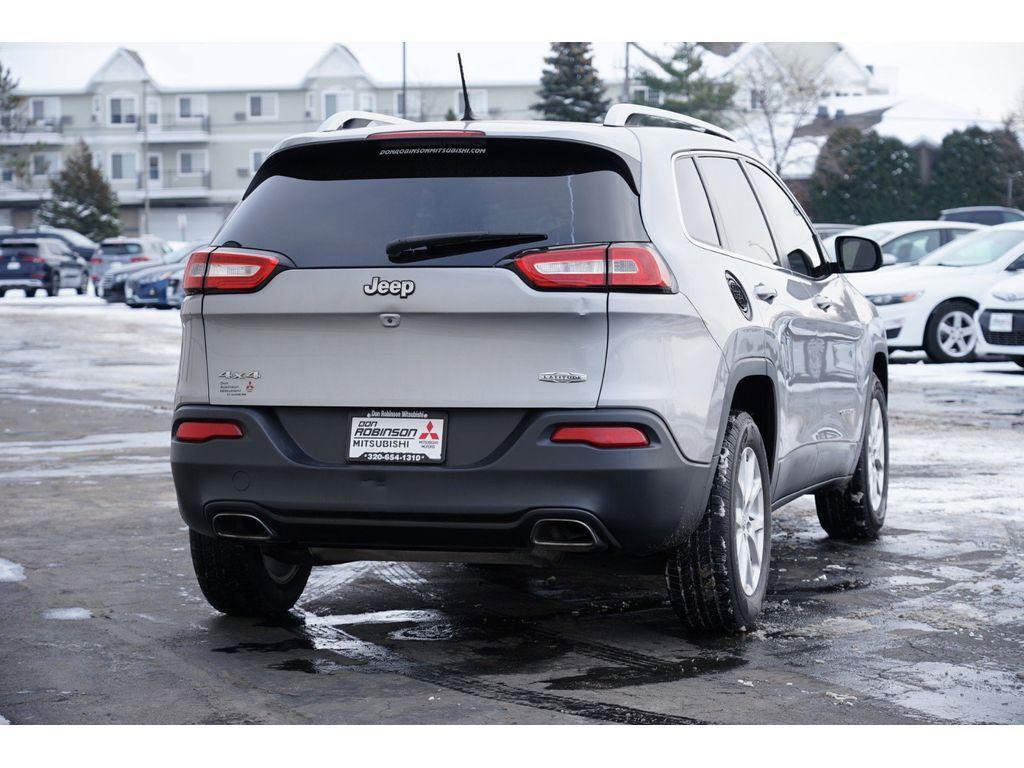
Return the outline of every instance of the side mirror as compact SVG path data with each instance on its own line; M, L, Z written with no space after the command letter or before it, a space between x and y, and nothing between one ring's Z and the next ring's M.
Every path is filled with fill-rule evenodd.
M841 235L836 238L835 246L837 257L836 271L840 273L858 273L874 271L880 268L884 262L880 247L875 241L862 237Z
M882 258L882 266L890 266L896 264L897 260L895 256L891 254L883 253Z

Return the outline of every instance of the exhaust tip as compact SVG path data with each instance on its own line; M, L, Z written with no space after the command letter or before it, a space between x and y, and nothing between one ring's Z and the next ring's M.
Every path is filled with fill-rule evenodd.
M250 541L267 541L274 538L274 533L264 522L254 515L241 513L226 512L216 514L212 520L212 526L215 534L222 538Z
M534 546L547 549L579 551L595 549L601 545L599 538L591 526L584 522L572 519L543 519L534 524L531 536L531 540Z

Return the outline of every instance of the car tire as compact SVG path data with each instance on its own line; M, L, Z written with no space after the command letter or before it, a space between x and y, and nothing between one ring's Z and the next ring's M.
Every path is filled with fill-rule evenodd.
M1016 357L1012 359L1016 364L1022 368L1024 368L1024 357ZM0 294L1 297L3 295L1 294Z
M190 530L190 549L195 573L201 589L208 602L217 610L228 615L243 617L271 617L281 615L291 609L303 592L311 570L310 565L295 565L275 560L266 556L258 545L217 539Z
M6 295L7 289L3 288L0 288L0 298L4 298Z
M889 478L889 434L885 391L877 377L873 377L871 397L858 464L852 478L845 486L829 488L816 492L815 496L817 516L821 525L831 538L850 541L872 540L878 538L885 519Z
M941 304L934 310L927 323L925 332L924 347L929 358L937 363L969 362L975 359L975 352L978 330L974 317L975 307L966 301L952 300ZM967 333L969 329L969 338L957 337L958 333ZM964 349L962 355L955 350Z
M767 587L770 564L771 534L770 475L763 440L756 424L747 412L734 411L730 414L705 514L696 529L670 553L666 565L666 583L672 606L685 628L691 632L710 633L732 633L745 631L753 627L760 612Z

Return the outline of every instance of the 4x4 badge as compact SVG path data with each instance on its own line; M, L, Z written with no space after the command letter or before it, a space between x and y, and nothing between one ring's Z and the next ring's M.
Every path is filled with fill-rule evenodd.
M539 380L543 382L554 383L579 383L587 381L587 375L582 373L570 372L547 372L538 375Z

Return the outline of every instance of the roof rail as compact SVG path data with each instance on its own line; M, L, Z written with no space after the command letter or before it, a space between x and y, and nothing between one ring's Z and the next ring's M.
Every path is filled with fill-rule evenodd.
M646 116L678 124L686 129L705 133L732 141L737 141L729 132L713 124L672 111L647 106L624 103L612 105L608 111L602 125L621 127L635 124L634 118Z
M332 131L363 127L374 124L404 124L414 122L403 118L365 111L357 110L347 110L334 113L323 121L317 131Z

